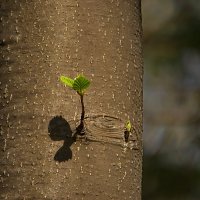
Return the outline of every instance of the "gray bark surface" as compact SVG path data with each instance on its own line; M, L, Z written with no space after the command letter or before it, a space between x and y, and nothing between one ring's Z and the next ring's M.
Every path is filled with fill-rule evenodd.
M139 0L87 0L81 1L69 0L65 1L41 0L1 0L0 33L0 47L1 51L0 64L0 162L0 199L59 199L83 199L87 200L94 199L128 199L141 200L142 149L141 137L142 133L142 78L143 70L142 66L141 27L140 4ZM91 80L91 86L84 97L86 117L85 121L88 140L78 138L76 142L70 137L74 134L81 112L81 107L79 96L73 91L63 86L59 81L60 74L73 77L82 73ZM130 118L133 128L128 144L124 144L124 124Z

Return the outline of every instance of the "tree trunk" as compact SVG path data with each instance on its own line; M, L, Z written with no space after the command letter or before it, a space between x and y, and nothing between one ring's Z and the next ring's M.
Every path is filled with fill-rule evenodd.
M83 199L87 200L104 199L132 199L137 200L141 199L142 145L141 141L142 127L142 85L141 30L140 1L136 0L66 0L55 1L51 0L1 0L0 37L1 58L0 79L1 110L0 117L0 199L59 199ZM84 96L85 110L86 138L74 138L76 127L80 121L81 109L79 97L74 91L64 87L59 81L59 75L74 77L81 72L91 81L91 85ZM131 122L133 130L126 144L124 137L124 125L129 118Z

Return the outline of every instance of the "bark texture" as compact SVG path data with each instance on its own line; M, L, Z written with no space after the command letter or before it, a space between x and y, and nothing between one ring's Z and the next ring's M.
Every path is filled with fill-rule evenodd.
M0 35L0 46L1 50L0 65L0 96L1 100L0 109L0 199L59 199L83 199L87 200L102 199L128 199L141 200L142 145L141 141L142 127L142 87L141 30L140 0L57 0L1 0ZM74 77L81 72L91 80L91 86L84 98L85 105L87 141L79 139L77 141L72 137L80 118L81 110L79 96L72 91L62 85L59 81L59 76L64 75ZM124 124L129 118L133 127L133 131L128 143L124 143Z

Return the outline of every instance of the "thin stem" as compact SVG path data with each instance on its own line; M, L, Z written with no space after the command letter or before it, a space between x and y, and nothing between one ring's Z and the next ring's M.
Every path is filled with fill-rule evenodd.
M83 99L83 95L79 94L80 95L82 110L80 123L78 127L75 129L77 130L76 135L84 135L85 134L84 129L84 123L85 111Z
M83 99L83 95L80 95L81 101L82 110L81 117L81 124L84 120L85 116L85 109Z

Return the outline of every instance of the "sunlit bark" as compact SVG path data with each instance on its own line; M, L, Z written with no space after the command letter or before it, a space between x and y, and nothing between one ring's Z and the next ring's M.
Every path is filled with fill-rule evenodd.
M61 0L56 1L50 0L1 0L0 37L1 42L0 79L1 110L0 119L0 159L0 199L87 199L130 199L139 200L141 191L142 146L141 142L142 126L142 78L141 39L141 27L140 4L139 0L87 0L81 1L69 0L65 1ZM91 80L91 86L84 96L87 139L74 139L75 130L80 118L81 109L78 95L63 86L59 81L59 75L74 77L81 72ZM134 129L128 143L124 143L124 125L129 118Z

